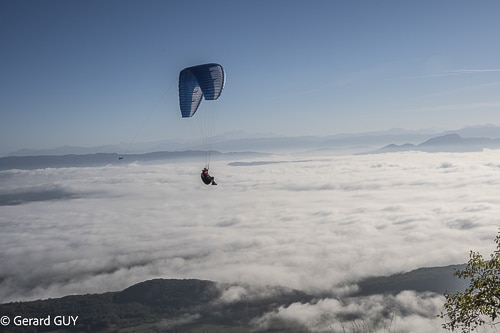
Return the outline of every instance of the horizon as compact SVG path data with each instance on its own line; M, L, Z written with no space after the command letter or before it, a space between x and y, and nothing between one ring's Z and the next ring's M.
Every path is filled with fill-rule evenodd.
M114 153L119 155L136 154L142 154L160 151L205 150L203 139L193 137L186 139L167 139L155 141L143 142L133 142L109 143L99 146L73 146L67 145L35 149L26 147L13 151L5 153L0 152L0 157L19 156L29 156L33 154L47 155L52 154L59 155L66 154ZM390 128L365 132L342 132L324 135L297 135L283 136L273 133L249 133L242 131L228 131L221 133L215 133L210 140L210 145L216 146L221 143L235 140L305 138L328 138L359 137L371 135L383 136L384 135L394 135L395 139L397 135L414 134L426 135L430 138L434 135L438 135L463 131L465 130L498 129L500 130L500 126L491 123L470 125L456 129L431 129L427 128L410 130L403 128ZM500 138L500 131L497 135L493 136L489 133L481 134L470 137L477 137ZM241 151L246 149L236 150L234 151ZM160 147L170 147L166 149Z
M242 4L224 0L207 3L203 1L100 1L70 2L58 0L48 2L7 0L0 3L0 39L5 50L0 70L3 74L0 80L0 153L4 154L24 148L41 149L66 145L86 147L132 141L142 142L192 138L192 123L207 113L214 113L213 132L241 131L249 133L275 133L280 136L367 132L388 128L460 128L470 124L499 123L500 50L496 33L500 28L496 15L500 4L490 2L486 5L452 1L411 3L388 0L383 3L318 1L314 2L260 1ZM178 102L177 83L179 72L185 67L208 62L219 62L224 68L228 78L220 100L201 103L199 112L191 120L181 119Z

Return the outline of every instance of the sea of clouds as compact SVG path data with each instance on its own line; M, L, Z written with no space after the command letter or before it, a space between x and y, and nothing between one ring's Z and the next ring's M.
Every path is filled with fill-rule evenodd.
M96 293L121 290L135 283L154 278L194 278L259 286L278 285L318 294L340 295L322 299L310 304L296 304L255 319L255 326L267 326L272 320L289 318L318 331L343 331L337 319L361 312L376 325L382 328L397 322L397 327L415 332L438 331L441 322L436 317L443 302L442 295L406 292L391 296L348 297L360 279L371 276L388 275L423 267L465 263L471 249L486 255L494 250L494 239L500 225L500 151L487 150L477 153L437 153L407 152L369 155L321 156L273 156L255 160L213 161L211 170L219 186L205 186L198 177L202 166L192 162L165 162L152 164L128 162L100 167L0 171L0 303L87 293Z

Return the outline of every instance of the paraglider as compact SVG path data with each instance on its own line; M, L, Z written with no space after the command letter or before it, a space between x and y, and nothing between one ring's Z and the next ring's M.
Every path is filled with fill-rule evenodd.
M214 179L214 177L209 175L208 170L209 169L205 167L202 171L201 174L201 178L203 182L207 185L217 185L217 184Z
M221 64L209 63L207 64L199 65L186 68L181 71L179 77L179 101L182 118L190 118L194 116L198 109L202 100L217 100L221 94L225 83L225 74ZM206 165L201 174L202 181L206 184L216 185L214 178L208 174L210 159L210 146L209 142L210 138L207 129L200 131L203 132L206 149L207 158Z
M183 118L188 118L194 116L199 106L202 99L209 100L217 100L221 94L223 87L224 87L225 75L224 71L221 65L213 63L184 68L180 73L179 80L179 97L181 114Z

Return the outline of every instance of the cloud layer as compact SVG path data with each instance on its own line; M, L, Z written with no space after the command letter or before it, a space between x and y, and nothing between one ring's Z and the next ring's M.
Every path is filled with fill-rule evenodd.
M289 323L291 332L310 331L319 332L405 332L426 333L439 331L439 325L435 319L435 314L440 312L443 302L442 297L429 293L418 294L412 291L404 291L395 296L389 295L379 295L341 300L331 298L321 299L315 302L305 304L301 303L295 303L287 307L281 307L277 310L254 320L252 324L261 329L269 329L277 322Z
M467 262L469 250L491 253L499 224L500 151L485 151L480 153L433 153L411 152L376 155L320 157L278 156L268 160L214 161L211 170L219 186L204 186L199 179L199 166L192 163L138 164L92 168L74 168L0 171L0 178L0 237L0 258L2 265L0 276L0 298L2 302L52 297L78 293L93 293L124 289L132 284L153 278L198 278L224 282L238 282L256 285L280 285L309 292L343 293L362 277L395 273L427 266L444 265ZM34 192L36 199L8 204L13 196L32 198ZM297 309L290 307L269 316L286 316ZM335 307L337 301L326 301L313 307ZM434 298L425 296L425 301L435 302ZM348 307L363 306L355 301Z

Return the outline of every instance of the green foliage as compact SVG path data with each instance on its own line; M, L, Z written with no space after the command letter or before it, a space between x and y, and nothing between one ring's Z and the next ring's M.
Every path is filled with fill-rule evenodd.
M464 291L453 294L449 293L445 293L446 301L444 305L445 313L440 314L440 318L446 318L447 320L442 327L452 331L459 329L463 332L470 332L482 325L489 325L493 326L500 323L500 232L496 237L495 241L497 248L490 256L490 260L486 260L478 253L471 251L468 263L464 270L459 270L454 273L457 277L470 280L470 284Z

